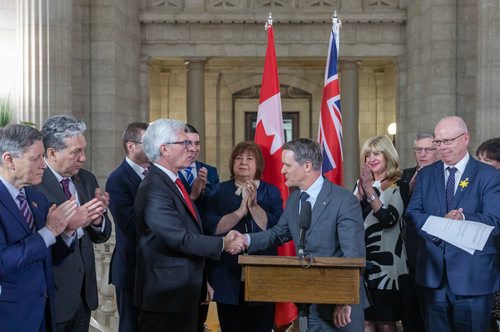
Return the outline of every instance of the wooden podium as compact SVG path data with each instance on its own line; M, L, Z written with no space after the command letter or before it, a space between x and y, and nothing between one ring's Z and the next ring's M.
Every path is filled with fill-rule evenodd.
M244 267L245 287L245 301L273 302L315 303L330 304L356 304L360 302L360 271L365 265L365 259L361 258L315 257L310 263L310 268L303 267L297 256L264 256L240 255L238 262Z

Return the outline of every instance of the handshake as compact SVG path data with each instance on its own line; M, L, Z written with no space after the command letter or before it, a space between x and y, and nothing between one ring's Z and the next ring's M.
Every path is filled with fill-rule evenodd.
M246 235L242 234L237 231L233 230L232 230L227 233L223 240L224 242L224 251L225 251L230 254L235 255L240 253L246 249L249 245Z

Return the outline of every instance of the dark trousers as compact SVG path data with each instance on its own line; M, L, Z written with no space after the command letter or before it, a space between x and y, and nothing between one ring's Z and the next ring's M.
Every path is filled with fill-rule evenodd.
M62 322L56 322L55 327L56 332L88 332L90 323L91 312L80 296L80 303L78 309L75 313L72 318L66 321Z
M436 289L424 288L424 292L426 313L426 324L429 331L450 332L454 331L459 332L482 332L487 331L488 326L491 315L494 293L485 295L473 296L463 296L454 294L451 290L445 278L440 288Z
M335 331L350 332L360 332L364 331L364 312L363 305L359 304L351 305L351 322L342 328L336 328L333 322L333 315L334 305L324 305L312 304L309 309L308 323L309 331L312 332L331 332Z
M424 323L424 300L422 287L417 284L411 272L407 283L405 282L401 287L401 309L403 330L406 332L421 332L426 331Z
M209 306L208 304L204 305L200 304L198 308L198 321L197 332L202 332L206 329L205 328L204 324L207 318Z
M217 307L220 326L222 332L263 332L272 331L274 323L274 319L275 303L268 303L256 305L248 302L244 302L237 305L234 305L217 303Z
M134 306L133 301L133 292L129 289L124 288L120 287L116 287L115 290L117 303L117 307L119 316L119 332L134 332L138 331L138 320L139 310Z
M138 322L139 324L139 331L144 332L163 332L167 331L178 332L195 332L197 327L197 309L192 312L168 313L152 312L140 310Z

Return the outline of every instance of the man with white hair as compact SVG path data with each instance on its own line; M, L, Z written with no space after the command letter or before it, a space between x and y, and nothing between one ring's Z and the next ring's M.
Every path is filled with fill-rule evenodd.
M449 116L439 121L435 128L435 142L442 160L422 169L417 176L415 188L408 209L408 218L415 226L418 232L418 248L416 266L416 282L423 287L426 310L426 323L428 331L487 331L495 291L499 291L500 279L500 268L497 262L493 238L500 233L500 173L493 168L478 161L471 157L467 149L470 142L470 135L463 120L455 116ZM427 219L434 216L457 220L470 220L494 227L483 249L471 254L449 243L432 236L421 230Z
M178 176L178 172L191 164L191 156L194 151L194 143L188 139L185 124L181 121L166 119L161 119L150 124L142 139L144 151L152 164L147 175L139 186L134 206L137 235L137 258L134 303L139 309L139 330L144 331L182 331L191 332L196 330L197 323L198 305L201 299L206 297L206 283L203 272L206 258L218 260L223 249L240 252L244 247L244 243L233 241L233 233L228 233L225 238L203 235L200 216L186 189Z

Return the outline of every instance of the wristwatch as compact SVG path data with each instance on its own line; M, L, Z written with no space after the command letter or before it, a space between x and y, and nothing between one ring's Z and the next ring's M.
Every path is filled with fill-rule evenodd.
M374 201L376 200L377 196L374 194L372 194L366 197L366 201L370 204Z

